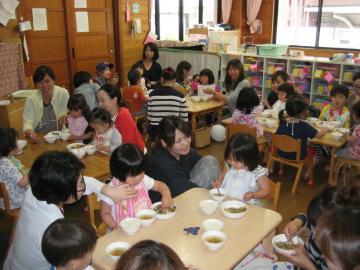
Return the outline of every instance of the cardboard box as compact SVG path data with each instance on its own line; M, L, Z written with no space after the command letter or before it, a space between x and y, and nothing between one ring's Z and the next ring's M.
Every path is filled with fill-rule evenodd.
M194 145L196 148L200 148L210 145L211 141L210 137L211 129L210 127L203 127L205 128L201 128L194 131Z

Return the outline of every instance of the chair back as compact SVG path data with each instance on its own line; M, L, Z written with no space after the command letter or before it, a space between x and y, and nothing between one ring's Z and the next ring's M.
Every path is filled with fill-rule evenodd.
M18 218L19 214L19 209L11 209L10 206L10 201L9 197L8 192L4 183L2 182L0 182L0 198L2 198L4 203L4 209L0 209L0 213L1 212L10 217L14 218Z
M279 199L280 195L281 186L281 182L275 182L269 179L270 192L269 192L268 196L263 199L273 200L272 210L278 212Z
M248 134L256 138L257 134L256 133L256 128L254 127L250 127L246 125L242 124L235 124L231 123L229 126L229 134L228 138L230 139L232 135L239 133L243 133Z
M274 155L278 149L279 150L286 152L295 152L296 154L296 161L300 161L301 159L301 139L295 139L289 136L285 135L281 135L273 134L272 136L272 140L271 145L272 143L271 151Z
M88 210L88 219L90 224L96 231L99 237L105 234L106 232L106 225L103 223L100 224L98 228L96 225L95 220L95 210L100 210L100 203L97 199L97 195L96 194L86 195L86 199Z

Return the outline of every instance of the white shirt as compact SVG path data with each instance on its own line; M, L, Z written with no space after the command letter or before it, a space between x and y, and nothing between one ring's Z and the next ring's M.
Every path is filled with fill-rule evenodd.
M51 223L60 218L64 218L63 214L55 204L49 204L44 201L40 201L35 198L30 187L25 194L25 196L16 227L15 236L14 240L4 265L4 270L50 270L50 265L43 256L41 249L41 244L43 233ZM86 189L83 195L88 195L94 193L99 195L101 189L104 184L94 178L85 176Z
M277 100L273 105L272 107L273 109L274 114L276 111L277 116L278 115L280 111L285 109L286 102L283 102L279 100Z

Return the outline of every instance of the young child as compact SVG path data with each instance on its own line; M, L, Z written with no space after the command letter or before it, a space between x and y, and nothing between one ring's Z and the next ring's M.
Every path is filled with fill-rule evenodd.
M4 183L9 195L11 209L19 209L22 205L23 198L27 189L28 181L27 173L28 171L15 156L18 150L17 147L16 130L12 128L0 128L0 181ZM0 208L3 209L5 208L3 201L4 200L0 200Z
M165 183L153 179L144 174L146 161L143 153L134 144L123 144L114 151L110 159L110 171L113 178L109 185L111 186L128 185L136 190L136 195L130 199L125 200L120 204L114 204L112 200L104 196L101 197L101 208L100 212L103 222L112 230L117 229L120 221L128 217L135 217L135 213L140 210L151 208L152 204L148 194L149 189L159 192L162 196L162 207L165 208L171 206L172 202L171 194L169 189Z
M105 62L101 62L96 65L97 77L95 78L95 82L101 87L105 85L106 84L111 84L116 85L117 83L117 78L113 78L111 70L114 66L113 64Z
M199 83L202 85L211 85L215 83L215 78L213 73L212 70L206 68L202 70L201 71L199 75ZM215 90L216 92L220 92L220 89L218 85L215 85Z
M344 148L337 149L336 156L345 158L349 159L360 160L360 101L353 105L352 109L352 113L355 124L354 127L352 134L346 138L348 143Z
M321 138L325 135L328 130L327 127L319 131L304 121L306 117L307 113L307 105L304 99L300 95L295 95L287 100L285 109L286 115L284 121L280 121L280 124L275 134L282 135L286 135L291 137L295 139L301 139L301 159L307 158L307 164L308 162L307 171L304 178L308 180L308 185L313 185L313 179L309 179L312 174L313 166L312 156L311 155L312 151L308 151L308 138ZM278 153L280 156L288 159L295 160L297 156L292 152L284 152L279 150ZM282 169L278 174L283 174Z
M271 91L268 96L263 102L266 107L268 108L272 108L272 107L277 100L278 100L277 89L280 84L287 83L289 80L289 76L285 71L279 70L275 72L274 72L271 79L272 84Z
M96 94L97 90L101 87L97 84L92 82L92 77L90 73L85 71L80 71L75 73L73 80L73 85L74 83L75 89L74 94L82 94L85 98L88 105L90 109L90 111L97 107Z
M42 237L41 249L44 256L51 265L50 270L90 270L94 269L90 266L92 259L92 254L94 250L97 239L97 235L93 227L89 224L76 219L64 218L56 220L52 223L49 226L45 231Z
M144 94L144 92L140 85L141 81L141 75L139 71L135 69L133 69L128 72L128 78L130 85L131 86L125 86L123 90L123 99L132 104L132 114L135 115L140 115L145 114L147 110L146 109L147 99Z
M89 126L88 119L89 119L90 111L89 107L83 95L81 94L75 94L70 97L68 102L67 107L69 111L69 115L66 118L65 124L69 129L71 135L68 140L74 140L81 141L86 140L91 138L93 134L91 130L87 127Z
M113 124L110 113L104 109L100 108L96 108L91 112L90 119L90 123L91 127L95 130L95 140L94 142L96 146L97 151L105 154L110 155L122 142L122 137L118 130L113 126Z
M237 101L235 110L232 116L232 122L235 124L243 124L252 127L256 128L257 137L262 136L264 132L262 127L257 117L257 113L258 109L255 109L260 105L260 101L254 89L250 87L244 87L240 92Z
M230 169L226 171L226 167L218 180L213 185L218 186L222 181L221 188L225 189L229 196L242 200L247 201L252 204L260 205L260 199L264 198L269 194L270 190L267 175L267 169L261 166L260 155L256 140L253 136L246 134L240 133L231 137L225 149L224 157Z
M285 109L285 105L288 98L291 96L296 94L296 92L293 86L294 85L292 85L288 83L282 83L284 84L280 84L277 88L277 92L278 100L274 103L272 107L273 109L273 113L277 115L283 110Z
M141 79L140 77L140 85L144 92L146 92L148 90L146 86L146 81L144 77L143 78L144 69L142 64L140 63L142 62L138 62L134 64L131 68L132 70L136 69L135 70L139 71ZM131 85L131 84L129 80L129 85Z
M350 128L350 113L347 107L345 106L349 95L349 90L346 86L340 85L335 85L330 92L330 96L333 104L327 104L322 110L319 119L325 121L337 121L341 123L341 127Z

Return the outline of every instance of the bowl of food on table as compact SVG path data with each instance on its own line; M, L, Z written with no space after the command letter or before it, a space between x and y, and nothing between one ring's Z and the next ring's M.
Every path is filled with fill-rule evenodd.
M60 133L60 137L62 141L67 141L69 138L71 134L69 131L63 131Z
M226 234L220 231L214 230L209 230L211 231L207 231L202 234L202 239L204 243L207 247L209 249L212 251L215 251L221 248L224 244L227 238Z
M194 102L196 102L196 103L201 101L201 98L198 96L191 96L191 100Z
M202 225L205 230L205 231L209 231L213 230L217 231L221 231L224 226L224 222L222 220L216 219L205 219L207 220L203 221Z
M230 200L223 202L220 206L220 208L224 216L230 218L234 219L241 218L246 214L248 210L248 206L244 203L240 201L236 200Z
M344 134L340 132L334 131L335 132L331 132L330 134L333 139L337 141L339 141L344 135Z
M86 152L86 154L90 155L94 155L96 153L97 149L96 150L96 145L92 144L89 144L85 146Z
M55 143L58 138L57 136L49 133L45 135L44 138L46 142L50 144Z
M296 247L297 249L300 245L304 245L303 241L300 237L296 236L290 239L284 234L280 234L275 236L274 236L272 240L272 244L276 252L280 254L294 255L295 253Z
M205 215L212 215L216 210L218 206L218 202L214 200L204 200L200 201L199 205L201 209Z
M337 128L334 130L343 134L350 134L350 129L348 128Z
M174 204L167 208L162 208L161 202L157 202L152 205L152 209L156 212L156 218L165 220L166 219L170 219L175 216L175 215L178 210L178 205Z
M265 117L266 118L271 116L272 114L272 110L270 109L265 109L264 111L260 113L261 118L262 117Z
M227 195L227 193L225 189L221 188L214 188L210 190L209 189L209 193L214 200L217 201L224 201L226 199Z
M156 217L156 213L154 210L150 209L144 209L137 212L136 213L136 217L140 220L141 224L145 227L149 226L155 221Z
M116 241L118 242L113 242L107 245L105 249L106 254L115 262L118 261L122 254L126 252L131 246L129 243L121 241Z
M125 218L119 224L123 231L128 235L133 235L139 230L141 226L141 222L140 219L136 218Z
M317 120L318 122L318 118L314 117L308 117L307 120L309 124L314 125Z

